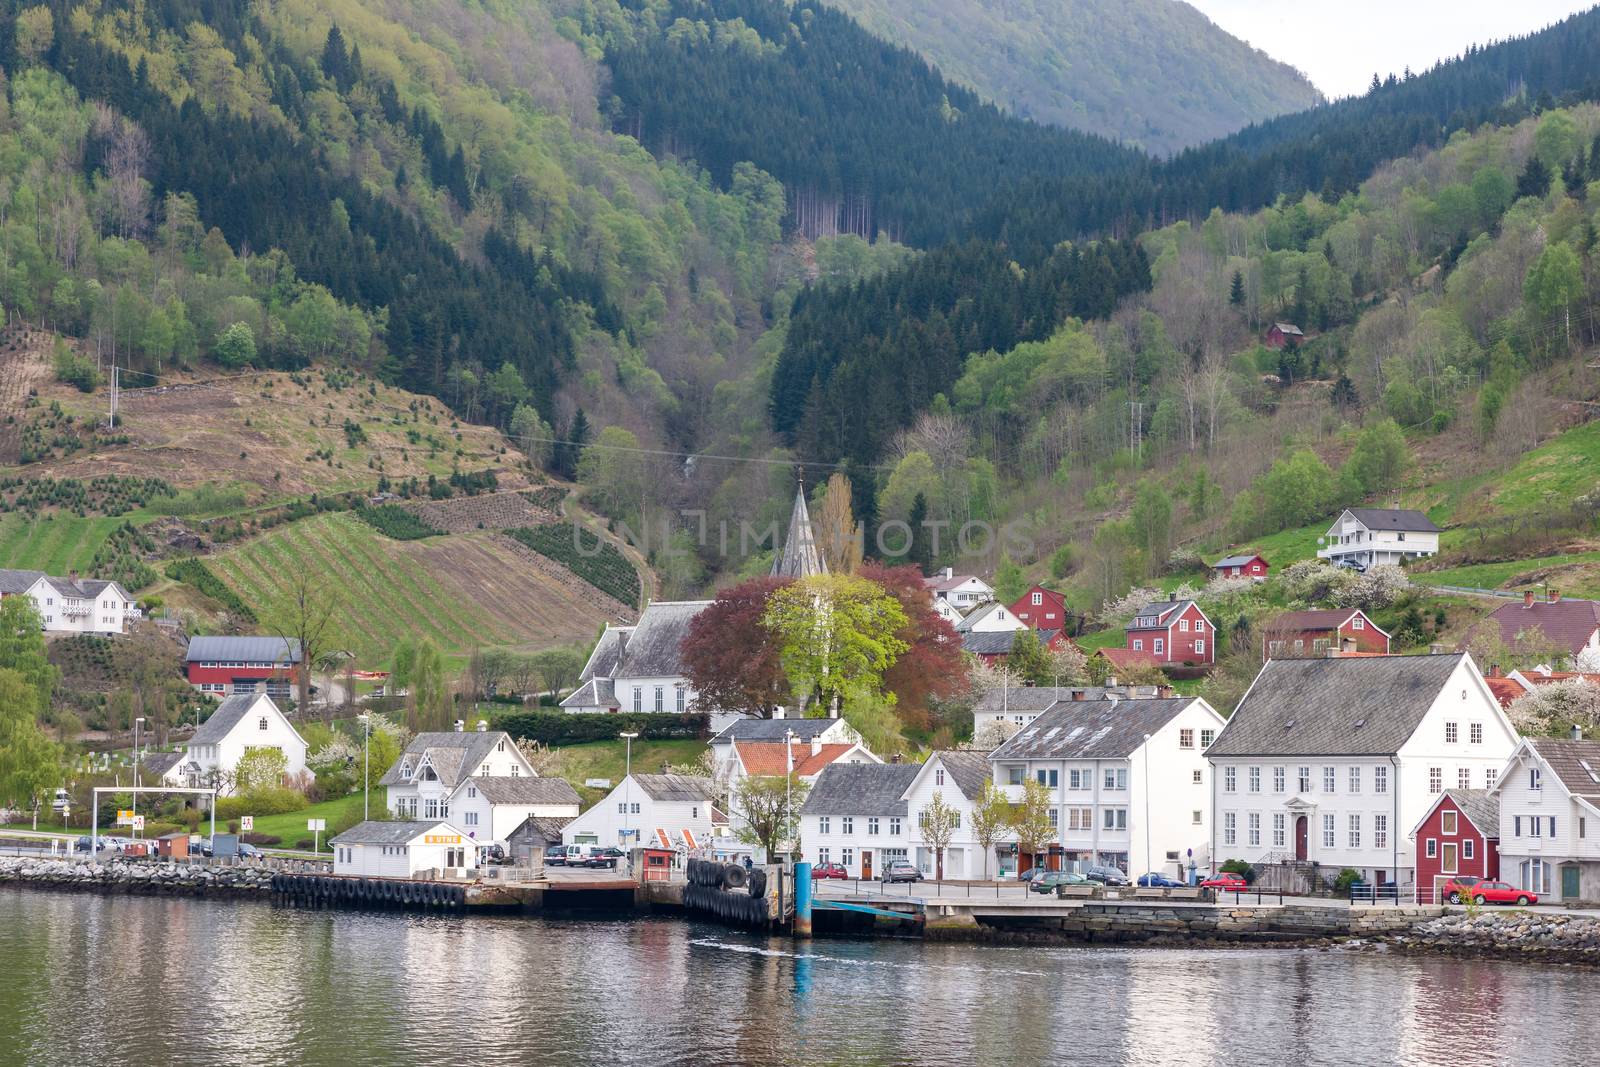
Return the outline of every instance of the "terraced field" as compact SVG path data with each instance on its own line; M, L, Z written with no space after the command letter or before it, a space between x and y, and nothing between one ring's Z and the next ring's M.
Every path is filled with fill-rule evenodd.
M520 559L515 549L487 531L404 542L391 540L349 514L324 514L287 525L207 560L210 568L269 620L286 598L285 576L304 571L327 579L335 593L342 640L366 662L382 662L402 637L429 637L445 652L464 652L476 647L545 648L590 639L607 615L575 589Z
M63 576L73 569L87 573L95 552L107 538L126 518L98 517L81 518L66 512L49 512L31 521L16 513L0 516L0 567L41 570Z

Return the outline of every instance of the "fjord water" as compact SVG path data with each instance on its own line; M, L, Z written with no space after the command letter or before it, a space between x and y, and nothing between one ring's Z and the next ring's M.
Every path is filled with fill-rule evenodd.
M454 918L275 908L265 904L41 892L0 888L0 1062L9 1065L139 1065L292 1064L320 1067L429 1064L1137 1064L1569 1063L1592 1062L1600 986L1592 972L1560 967L1312 950L1140 950L820 940L806 947L666 918L630 920Z

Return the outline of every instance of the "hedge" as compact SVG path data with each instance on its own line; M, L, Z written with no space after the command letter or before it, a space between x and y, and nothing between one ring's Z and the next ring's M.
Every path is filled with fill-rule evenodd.
M616 740L621 732L637 732L643 740L706 739L709 735L709 716L705 714L642 713L612 714L582 714L535 712L506 713L495 718L494 725L517 739L529 739L551 746Z
M203 594L221 603L236 615L251 622L258 621L254 612L234 591L225 584L198 559L188 558L170 562L165 571L170 579L188 584Z

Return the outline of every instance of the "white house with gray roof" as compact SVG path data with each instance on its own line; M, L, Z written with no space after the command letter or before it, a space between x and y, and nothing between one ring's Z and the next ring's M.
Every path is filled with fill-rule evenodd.
M922 816L937 795L940 802L954 811L956 822L943 856L942 873L945 880L976 880L994 878L1000 870L1000 855L986 855L983 846L974 836L972 813L992 775L986 753L969 750L940 750L934 752L920 765L903 795L907 807L904 827L910 860L926 878L934 878L940 870L937 848L925 838Z
M1524 738L1494 786L1498 807L1500 877L1513 885L1561 901L1600 901L1600 741L1578 739Z
M1101 699L1110 694L1123 698L1154 697L1159 695L1157 686L1072 686L1068 687L1005 685L985 690L974 707L974 740L982 747L994 748L1060 701Z
M474 776L460 781L446 802L450 820L471 838L480 843L504 842L529 817L571 819L579 814L580 798L573 786L564 779L557 777L534 777L514 776Z
M1364 568L1380 564L1401 564L1408 560L1432 556L1438 553L1440 528L1420 511L1400 509L1350 508L1344 510L1325 533L1317 555L1337 565Z
M568 713L654 712L679 714L695 711L695 694L686 677L680 649L691 622L711 601L660 601L649 604L633 626L607 626L583 667L577 689L560 704Z
M1211 764L1212 848L1216 860L1241 859L1257 865L1317 865L1330 881L1342 868L1356 869L1369 883L1410 885L1415 877L1414 848L1407 835L1446 788L1491 788L1518 743L1516 732L1468 654L1317 659L1274 659L1266 663L1206 756Z
M141 616L134 599L118 582L97 579L81 579L75 574L62 578L31 570L0 569L0 598L23 595L31 599L39 612L45 632L61 633L123 634L129 623Z
M1195 697L1121 699L1113 693L1101 699L1071 699L1057 702L988 756L994 780L1013 802L1022 800L1025 782L1034 781L1047 787L1061 860L1114 866L1134 877L1151 870L1176 876L1190 864L1209 865L1209 771L1204 753L1225 722L1205 700Z
M506 731L487 731L487 724L481 721L476 731L426 732L417 734L379 782L387 788L387 806L399 817L430 820L451 818L450 797L469 778L534 778L539 777Z
M818 776L800 810L800 850L816 864L835 863L842 865L850 877L868 879L880 876L888 860L910 859L909 810L906 794L921 767L914 763L836 763L830 765Z
M594 844L627 848L638 846L668 848L684 852L710 849L713 844L712 809L715 795L713 782L708 778L666 774L634 774L623 779L605 798L562 828L562 841L567 844Z
M232 777L244 755L254 749L271 748L282 752L285 758L285 774L291 778L312 775L306 765L307 743L270 697L263 693L245 693L231 696L224 700L188 741L182 756L165 769L164 780L175 786L199 788L220 784L226 793L232 791Z
M470 837L449 822L434 820L423 822L399 822L367 821L337 835L329 843L334 850L334 874L374 878L414 878L420 875L447 870L463 872L477 868L477 849Z

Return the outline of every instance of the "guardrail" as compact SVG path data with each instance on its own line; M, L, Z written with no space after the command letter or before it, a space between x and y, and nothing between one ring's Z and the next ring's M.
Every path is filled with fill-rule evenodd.
M1413 584L1426 589L1436 592L1489 597L1499 599L1517 600L1522 599L1524 592L1430 583L1413 577Z

